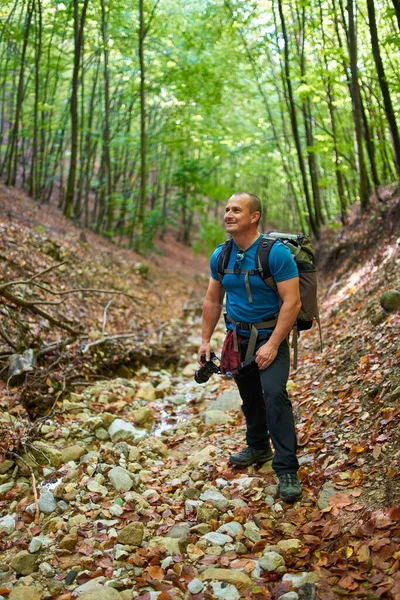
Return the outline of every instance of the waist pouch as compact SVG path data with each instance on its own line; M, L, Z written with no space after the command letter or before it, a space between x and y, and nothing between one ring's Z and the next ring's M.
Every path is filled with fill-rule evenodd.
M241 343L242 338L236 334L235 330L228 330L226 334L221 353L220 369L222 374L229 375L237 375L241 364Z

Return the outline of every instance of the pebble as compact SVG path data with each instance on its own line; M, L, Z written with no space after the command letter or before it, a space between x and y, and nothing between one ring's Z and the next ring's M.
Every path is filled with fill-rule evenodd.
M220 533L215 532L211 532L202 536L202 539L204 539L211 544L215 545L216 546L224 546L225 544L233 542L233 538L228 535L227 535Z
M128 471L124 468L118 466L111 469L108 474L108 477L112 486L118 491L125 490L123 491L128 491L133 487L133 482Z
M189 592L194 595L199 593L203 591L204 587L203 583L200 579L196 578L189 582L188 587Z
M18 587L13 588L9 596L9 600L41 600L41 595L40 590L36 587L32 586L20 585L16 586Z
M279 553L275 552L266 552L263 556L259 561L259 564L262 570L270 572L277 570L280 566L285 566L285 562L283 557Z
M236 587L232 585L218 582L212 582L211 585L213 591L213 595L215 596L217 600L240 600L240 594Z
M233 537L235 537L239 534L240 534L244 531L243 527L239 522L235 521L231 521L219 527L216 532L219 533L223 533Z
M10 514L0 518L0 532L5 532L6 534L10 534L15 528L16 519L17 515L15 514Z
M52 492L48 491L42 491L38 503L39 508L40 512L46 514L50 514L57 509L57 503Z
M204 492L200 495L200 501L207 502L211 504L216 508L222 511L228 509L230 503L228 499L220 492L214 488L215 489L209 489Z
M33 537L29 545L29 552L33 554L38 552L41 549L42 545L42 539L38 537Z

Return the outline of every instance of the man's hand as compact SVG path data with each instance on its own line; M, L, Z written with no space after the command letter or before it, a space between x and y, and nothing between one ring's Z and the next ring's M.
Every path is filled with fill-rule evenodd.
M198 353L198 363L202 366L204 366L204 363L202 361L202 355L206 355L206 361L210 361L211 346L209 342L203 342L200 347Z
M256 359L255 361L258 366L260 370L264 370L268 368L276 358L278 352L278 348L273 344L269 340L256 351Z

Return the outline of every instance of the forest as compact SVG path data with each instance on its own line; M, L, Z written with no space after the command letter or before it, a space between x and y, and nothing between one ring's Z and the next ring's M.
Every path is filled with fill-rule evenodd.
M400 174L400 139L397 119L400 102L400 10L399 1L309 0L189 0L184 3L173 0L139 0L136 7L121 0L74 0L66 3L50 0L3 1L0 10L0 175L7 185L21 187L40 203L56 203L67 217L140 252L152 246L156 233L163 235L169 223L177 226L177 239L206 252L220 239L219 220L225 199L235 190L249 190L263 198L265 218L276 227L311 232L318 240L323 224L345 223L351 206L358 200L367 211L371 191L379 198L379 186L396 180Z
M0 600L400 600L400 139L400 0L0 0ZM309 249L306 276L318 283L318 304L299 337L283 333L292 342L284 363L290 371L286 386L295 434L297 472L280 473L275 467L283 448L279 435L249 463L234 463L232 457L249 450L245 406L230 373L204 372L197 361L204 345L204 309L213 249L243 225L260 240L260 231L279 230ZM262 201L261 222L255 223L250 196L233 196L245 212L226 220L233 193L247 191ZM239 247L231 277L238 276L250 297L252 285L243 266L249 246ZM210 340L217 366L227 330L220 317ZM292 273L280 284L283 315L295 278ZM287 496L280 483L296 478L300 492Z

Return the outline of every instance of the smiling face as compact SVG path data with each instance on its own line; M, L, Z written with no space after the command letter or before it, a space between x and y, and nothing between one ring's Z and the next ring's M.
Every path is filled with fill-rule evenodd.
M251 203L249 199L246 195L233 195L228 201L225 209L224 224L226 231L232 235L239 233L240 234L257 230L257 226L260 215L259 211L251 212Z

